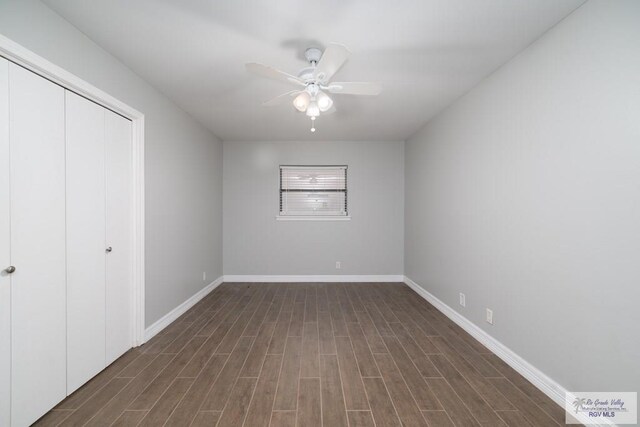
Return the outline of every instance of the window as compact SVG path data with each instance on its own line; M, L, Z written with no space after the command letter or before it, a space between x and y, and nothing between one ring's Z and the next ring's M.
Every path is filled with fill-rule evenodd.
M301 219L309 218L332 217L348 218L347 189L347 166L280 166L280 182L279 217L297 217Z

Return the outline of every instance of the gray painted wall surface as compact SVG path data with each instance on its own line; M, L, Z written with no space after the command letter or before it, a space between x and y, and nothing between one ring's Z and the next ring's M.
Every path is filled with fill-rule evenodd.
M403 268L404 142L224 142L224 275L298 275L361 274L371 275L402 274ZM352 221L275 221L278 210L278 176L280 164L299 165L348 165L348 203ZM341 261L342 269L336 270L335 261Z
M150 325L222 274L222 143L207 130L125 66L40 2L32 0L0 0L0 33L144 113L145 117L146 251L146 326ZM207 271L207 281L202 280L203 271Z
M640 301L640 1L589 1L440 115L406 143L405 274L547 374L569 390L637 391L640 386L640 311L637 306ZM484 321L486 306L494 310L494 327ZM458 305L458 292L466 292L466 309Z

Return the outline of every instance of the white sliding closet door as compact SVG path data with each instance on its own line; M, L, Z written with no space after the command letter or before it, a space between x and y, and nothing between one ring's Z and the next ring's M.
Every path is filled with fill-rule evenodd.
M10 266L11 259L10 254L10 165L9 158L10 154L9 145L9 67L7 59L0 58L0 271L0 322L0 426L10 426L11 360L11 336L10 332L11 310L10 300L11 296L11 284L10 275L3 270Z
M66 190L67 246L67 393L70 394L105 367L105 180L105 109L98 105L74 93L66 91Z
M65 100L64 89L14 64L9 64L10 116L11 208L11 262L17 269L11 276L11 335L12 339L11 408L12 426L28 426L66 396L66 322L65 201Z
M108 110L105 110L106 185L106 244L111 250L106 257L106 363L110 364L131 347L132 338L132 303L131 299L132 279L132 220L131 216L132 196L132 125L130 121Z

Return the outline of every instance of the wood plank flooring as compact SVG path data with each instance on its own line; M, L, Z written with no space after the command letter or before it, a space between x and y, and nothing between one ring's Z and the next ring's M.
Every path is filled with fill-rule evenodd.
M38 426L327 426L334 427L397 426L564 426L564 411L469 335L402 283L316 283L224 283L145 345L129 351L38 421Z

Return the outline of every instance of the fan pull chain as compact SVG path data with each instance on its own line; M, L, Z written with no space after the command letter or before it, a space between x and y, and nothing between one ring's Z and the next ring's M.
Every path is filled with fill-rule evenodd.
M312 116L311 119L312 123L311 127L312 126L310 130L312 133L316 131L315 124L315 119L317 118Z

